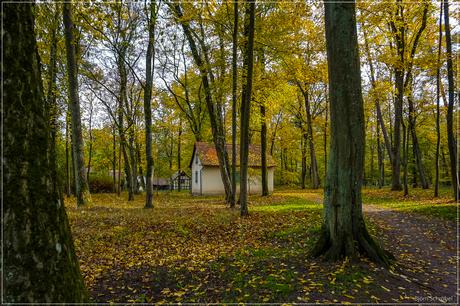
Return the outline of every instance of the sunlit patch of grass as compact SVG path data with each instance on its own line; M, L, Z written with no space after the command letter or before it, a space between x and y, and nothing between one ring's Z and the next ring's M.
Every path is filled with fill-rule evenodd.
M317 202L300 197L286 196L285 200L277 202L259 205L254 205L252 208L253 211L267 212L271 212L273 213L278 212L301 211L305 210L312 211L321 210L323 206L317 203Z
M450 189L444 188L440 189L440 197L434 198L432 189L425 190L421 189L410 189L409 196L404 196L402 192L396 192L392 191L388 188L378 189L374 188L364 189L363 196L363 200L364 204L371 204L399 211L417 213L425 215L438 217L449 220L457 220L457 204L453 202L450 196Z

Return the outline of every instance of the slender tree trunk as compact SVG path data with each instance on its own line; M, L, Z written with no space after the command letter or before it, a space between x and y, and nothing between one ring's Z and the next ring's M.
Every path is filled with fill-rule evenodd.
M446 155L444 149L444 148L441 144L441 158L443 167L444 177L448 177L450 175L449 172L449 168L447 164Z
M138 173L140 180L140 187L143 189L141 190L145 190L146 185L145 183L143 169L142 164L142 160L140 146L136 141L136 151L137 157L136 161L138 165Z
M178 172L179 176L178 181L178 190L180 193L181 189L181 149L181 143L182 127L182 123L181 118L179 123L178 140L178 145L177 154Z
M324 134L324 168L325 178L327 174L327 167L328 161L327 148L328 140L327 142L328 123L328 104L329 104L326 100L325 113Z
M418 184L418 179L416 165L416 155L415 148L412 144L411 148L412 147L412 183L413 188L415 188L419 187Z
M118 107L119 136L120 140L120 158L123 154L123 161L126 180L127 187L128 191L128 201L133 201L134 199L132 179L130 166L129 157L126 148L127 144L123 124L124 120L123 115L123 111L121 102ZM119 177L121 174L121 158L120 161L120 171Z
M308 138L305 131L302 128L301 145L301 168L302 166L301 173L301 188L304 189L306 188L306 177L307 171L306 148L307 138Z
M73 149L73 135L71 134L70 140L70 145L71 151L70 149L71 165L71 188L72 188L71 192L75 195L76 195L76 182L75 177L76 179L75 166L75 158ZM70 115L70 110L69 113Z
M409 140L409 129L407 129L405 125L403 121L402 123L403 133L403 143L402 141L403 147L403 180L404 196L408 196L409 195L408 186L408 167L407 169L408 163L408 152L409 144L408 146ZM407 130L407 134L406 131L406 129Z
M262 192L262 196L267 196L269 195L268 184L268 180L267 157L267 135L266 114L266 110L265 106L262 101L260 105L261 123L261 166Z
M85 174L83 141L81 123L80 107L78 91L78 81L76 55L75 45L74 28L72 17L71 2L63 4L63 16L65 32L65 40L67 59L67 68L69 92L69 100L72 123L72 146L74 157L75 180L77 201L77 205L80 206L87 204L91 201L88 185Z
M51 161L50 151L51 143L49 114L46 110L40 68L40 62L34 32L34 5L30 3L2 3L2 101L4 101L2 109L2 242L2 304L88 303L89 299L81 276L63 200L57 187L57 182L53 182L53 175L56 171Z
M380 105L380 101L378 97L375 97L375 104L377 121L381 128L385 146L390 160L392 162L393 156L390 140L384 122ZM364 45L369 67L370 69L371 85L374 90L376 89L376 85L375 72L374 67L369 48L367 33L365 30L365 27L363 27L364 40L365 44Z
M356 24L355 6L354 2L325 2L325 12L326 38L328 63L331 121L331 139L329 165L325 189L324 208L324 221L320 238L313 251L314 255L324 254L326 259L335 260L344 256L356 257L358 253L365 254L375 261L384 265L388 265L388 254L379 247L369 234L365 225L362 210L361 190L363 177L365 136L364 129L364 118Z
M451 179L455 202L459 199L459 175L457 167L457 143L455 138L453 126L454 100L455 88L452 55L452 45L449 20L449 5L448 0L444 0L444 14L445 32L447 56L448 89L448 97L447 120L447 128L448 146L450 159Z
M57 90L56 85L57 55L57 32L59 28L59 12L58 5L53 5L54 13L55 11L53 22L50 29L51 37L49 67L48 81L47 104L48 117L50 118L50 134L51 138L50 147L50 165L52 172L52 180L54 184L53 188L57 190L61 194L60 185L60 179L57 173L57 161L56 142L56 138L58 127L58 118L59 114L56 95Z
M128 201L134 201L134 180L131 168L134 166L131 162L130 153L129 156L127 150L132 151L129 147L131 142L129 138L130 144L127 140L124 128L124 119L123 108L127 99L127 77L126 66L124 60L125 56L125 52L123 48L118 52L117 64L118 72L120 77L119 100L118 110L119 134L121 145L121 149L123 156L125 174L128 192ZM129 123L129 117L127 119L128 123ZM129 129L133 129L128 125Z
M154 62L155 29L157 16L156 1L152 1L150 5L149 35L146 56L146 81L144 91L144 107L145 129L146 157L146 195L145 208L153 208L153 184L152 180L153 170L152 143L152 121L151 98L153 84Z
M398 191L403 190L400 179L400 172L401 160L400 156L401 146L401 126L403 105L404 87L404 66L405 62L404 58L405 50L405 28L403 20L403 7L402 0L396 0L397 4L396 18L396 22L392 22L392 30L395 38L397 50L397 55L399 59L398 65L394 68L395 82L394 113L394 122L392 154L392 185L391 190Z
M87 171L86 176L88 184L90 183L91 162L92 158L92 148L93 144L92 127L92 123L93 107L92 100L90 103L90 107L89 126L89 143L88 156L88 160Z
M237 69L237 59L238 37L238 21L239 17L238 8L238 1L233 1L234 13L234 17L232 39L232 194L234 195L230 204L230 207L233 208L236 206L236 172L237 154L236 150L237 130L237 76L238 76Z
M70 131L70 120L68 111L66 111L66 146L65 150L66 158L66 193L67 197L71 197L71 165L69 161L69 157L70 151L69 153Z
M402 107L403 101L403 79L404 75L403 72L398 69L395 73L396 85L396 92L397 90L395 101L394 129L393 144L392 153L393 159L391 160L392 164L392 185L391 190L397 191L402 189L400 178L400 157L401 135Z
M306 113L306 117L308 141L309 150L310 156L310 160L312 189L318 189L320 186L320 181L316 156L314 145L312 122L311 112L310 107L309 95L308 91L304 91L304 98Z
M220 172L226 196L226 201L231 204L234 196L232 192L232 188L230 176L230 168L228 154L226 148L225 138L223 126L218 110L213 100L212 91L210 81L210 74L207 65L201 56L198 50L193 33L188 21L183 19L183 15L180 3L171 3L170 6L182 27L184 33L188 42L194 61L198 68L205 93L205 101L209 114L213 139L216 150L219 163ZM205 54L205 58L207 50L203 50Z
M440 74L440 61L442 45L442 19L443 5L441 1L440 7L439 22L438 47L437 60L436 83L436 130L437 138L436 142L435 165L435 178L434 197L439 197L439 166L440 144L441 140L440 125L440 81L441 83Z
M378 167L379 176L378 183L378 187L381 188L384 186L384 158L381 141L380 136L380 127L378 123L376 127L377 129L377 147Z
M128 146L130 163L131 167L130 166L131 172L131 178L133 193L137 195L140 193L139 188L138 178L137 167L136 159L135 144L135 138L134 125L133 123L128 133L129 135L129 142Z
M113 142L113 149L112 147L113 155L112 169L113 181L113 191L114 193L117 192L116 173L116 134L115 123L112 128Z
M423 164L420 147L419 146L415 128L416 124L415 114L415 110L411 93L407 98L408 102L409 118L409 129L412 139L412 144L414 152L417 170L418 170L421 185L423 189L428 189L429 185L428 181L426 177L425 170Z
M260 127L261 127L260 131L261 151L261 176L262 192L262 196L269 196L268 183L267 155L267 132L266 111L266 107L263 100L259 101L260 119ZM261 78L263 78L265 71L265 54L263 48L260 48L258 54L259 54L258 58L258 62L260 69L259 73Z
M402 190L400 179L400 163L401 165L400 157L401 135L402 108L403 104L403 95L404 73L398 67L395 72L395 79L396 93L394 109L395 109L394 120L394 132L393 136L392 159L392 185L391 190L396 191Z
M244 42L245 46L243 64L243 79L242 94L241 117L240 140L240 171L241 175L240 192L240 200L241 216L248 216L248 164L249 142L250 105L252 94L253 70L254 35L255 19L255 4L254 0L245 1L244 33Z
M369 177L370 185L373 186L375 182L374 181L374 152L375 150L374 143L373 139L371 139L370 144L370 166Z
M118 162L118 181L117 192L117 196L120 197L121 193L122 184L121 183L121 170L122 152L122 143L120 137L119 138L119 145Z

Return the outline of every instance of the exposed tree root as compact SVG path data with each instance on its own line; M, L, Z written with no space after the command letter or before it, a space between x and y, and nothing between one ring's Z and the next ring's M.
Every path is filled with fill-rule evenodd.
M323 256L326 261L335 261L345 257L356 258L358 254L364 255L374 262L375 262L387 268L391 265L391 263L395 258L391 253L381 248L369 234L365 227L360 231L357 237L346 239L338 239L333 243L325 226L323 225L320 236L312 251L312 256L317 257Z

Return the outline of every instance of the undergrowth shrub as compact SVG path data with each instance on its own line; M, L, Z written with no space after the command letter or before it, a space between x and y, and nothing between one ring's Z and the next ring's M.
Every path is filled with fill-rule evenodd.
M89 183L90 192L93 193L108 193L113 192L113 178L107 174L95 173L94 174L90 174Z

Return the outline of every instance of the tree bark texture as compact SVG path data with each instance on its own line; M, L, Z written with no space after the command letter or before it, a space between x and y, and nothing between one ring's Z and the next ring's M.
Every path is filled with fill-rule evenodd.
M238 8L238 1L234 1L234 17L232 39L232 189L233 197L230 205L233 209L236 205L236 164L237 154L236 150L237 132L237 84L238 80L237 65L237 59L238 37L238 21L239 17Z
M363 177L365 136L364 129L364 114L361 87L359 56L356 25L355 6L354 2L325 2L325 17L329 80L329 84L331 127L330 153L324 200L324 221L320 238L313 251L314 255L324 255L327 260L334 260L346 256L354 257L359 253L365 254L373 260L384 265L389 264L388 256L378 245L368 233L363 219L361 191Z
M441 80L440 75L440 61L442 45L442 22L443 4L441 1L440 6L439 22L438 43L437 63L436 78L436 132L437 138L436 142L435 165L435 180L434 193L434 197L439 197L439 167L440 145L441 140L440 123L440 85Z
M50 148L50 166L52 171L52 179L54 186L53 188L61 192L60 185L61 180L57 173L57 161L56 138L58 127L58 115L59 117L56 92L57 90L56 85L57 63L57 45L58 41L57 36L57 32L59 28L59 12L58 5L53 5L54 13L53 22L50 29L50 38L51 42L50 47L49 72L48 77L47 106L48 115L50 119L50 135L51 139Z
M244 33L245 43L243 62L243 78L241 112L240 145L240 173L241 177L240 186L240 210L241 216L248 216L248 164L249 142L250 105L252 98L253 69L254 53L254 41L255 19L255 4L254 0L245 1Z
M79 96L78 91L78 82L75 40L74 33L74 27L72 19L72 4L68 2L63 4L63 20L65 32L65 39L67 62L67 68L69 95L69 105L72 122L72 147L74 158L75 182L77 201L78 206L84 205L91 201L88 185L86 178L84 159L84 151L81 120Z
M2 158L3 196L3 280L2 303L61 303L88 302L87 293L81 275L63 202L56 187L52 173L56 171L51 161L50 149L51 143L49 114L46 110L46 104L43 91L39 59L34 32L33 3L4 3L2 13L3 27L2 31L3 55L1 68L3 79L3 154Z
M449 155L450 159L451 179L455 202L459 199L459 176L457 165L457 158L458 154L457 149L457 142L455 136L453 127L454 123L453 121L455 85L454 81L454 77L452 55L452 44L449 20L449 5L448 0L444 0L444 13L445 33L447 57L448 86L448 97L447 120L447 131Z

